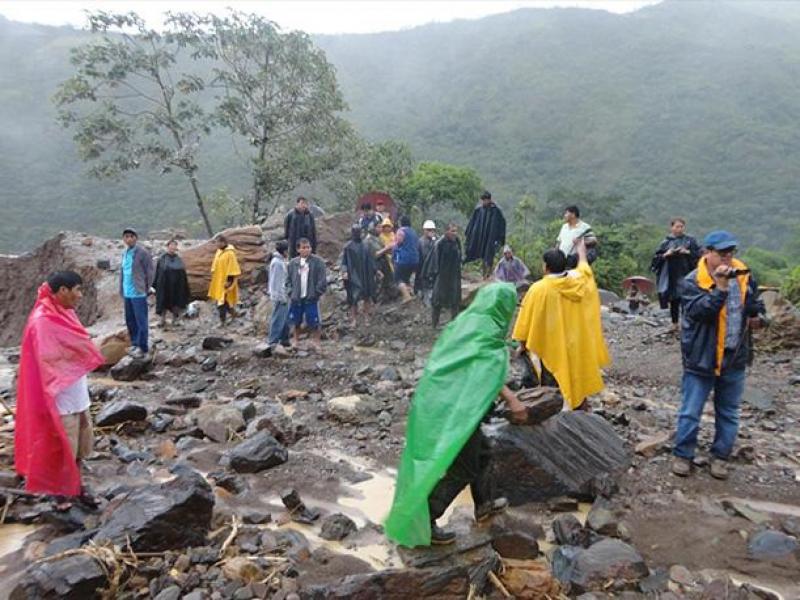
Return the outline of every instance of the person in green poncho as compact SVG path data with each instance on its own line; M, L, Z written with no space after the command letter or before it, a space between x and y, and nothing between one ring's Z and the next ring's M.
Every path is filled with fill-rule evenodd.
M503 498L493 498L486 475L487 460L486 443L480 429L481 422L499 396L503 398L511 412L513 422L525 422L526 410L511 390L504 385L509 363L509 354L505 341L517 301L515 286L505 283L493 283L481 289L470 306L446 327L434 346L414 396L408 419L405 447L401 459L392 509L384 524L387 537L397 543L409 547L454 542L455 535L438 528L436 521L465 486L469 485L475 502L475 518L480 521L505 508L508 502Z

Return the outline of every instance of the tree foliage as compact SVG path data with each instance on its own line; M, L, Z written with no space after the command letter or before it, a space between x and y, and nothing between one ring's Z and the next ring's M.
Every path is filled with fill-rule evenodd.
M197 179L197 154L201 138L209 132L207 116L196 100L197 93L204 89L204 80L197 75L178 71L177 62L180 49L173 32L160 33L148 27L136 13L116 14L99 11L88 15L90 28L99 38L72 50L70 59L77 72L60 85L54 100L59 109L59 118L62 126L73 129L80 159L92 163L89 173L98 178L118 178L126 172L148 166L164 173L177 169L187 176L208 234L212 232Z
M402 193L402 199L407 205L415 207L423 213L436 204L448 204L463 214L469 216L477 203L483 187L480 177L473 169L439 162L421 162L405 182Z

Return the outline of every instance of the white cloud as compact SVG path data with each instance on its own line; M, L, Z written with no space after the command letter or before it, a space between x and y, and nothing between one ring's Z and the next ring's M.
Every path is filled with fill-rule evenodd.
M495 1L433 0L328 0L208 1L187 1L103 0L78 2L71 0L0 0L0 14L13 20L46 24L84 26L84 10L103 10L117 12L135 11L145 18L151 26L158 26L163 11L224 13L228 7L264 15L287 29L299 29L312 33L362 33L404 29L432 22L444 22L456 19L473 19L526 7L550 8L555 7L576 7L598 9L619 13L630 12L658 0L555 0L523 1L499 0Z

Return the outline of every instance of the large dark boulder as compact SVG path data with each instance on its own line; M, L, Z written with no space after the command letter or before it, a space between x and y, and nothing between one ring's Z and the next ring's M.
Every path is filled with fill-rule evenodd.
M599 416L583 412L568 412L559 414L536 426L519 426L503 422L484 425L483 429L491 448L491 469L498 495L506 496L513 505L542 501L560 496L590 499L595 497L597 490L596 481L602 481L604 475L621 473L628 467L630 458L621 439L609 423Z
M163 484L151 485L135 489L123 497L119 503L112 501L101 518L101 526L93 539L98 542L109 541L124 547L129 539L134 551L155 551L203 545L209 530L214 502L214 497L210 486L200 474L185 467L180 467L176 478Z
M102 427L112 426L131 421L144 421L147 417L147 408L141 404L128 400L118 400L105 405L96 416L95 421L95 426Z
M569 589L570 594L605 590L609 581L624 582L628 585L635 587L638 581L648 576L649 570L644 560L635 548L619 540L606 538L599 541L588 548L572 546L562 546L556 549L551 558L551 568L554 576Z
M304 592L301 597L305 600L336 600L340 599L357 600L403 600L410 599L463 600L469 594L469 580L467 570L461 567L445 567L425 569L391 569L366 574L352 575L338 582L323 586L316 586Z
M76 554L49 561L36 563L27 569L9 596L10 600L88 600L101 598L101 592L108 582L103 569L98 561L87 554Z
M238 472L251 473L262 471L285 463L288 459L288 450L266 431L260 431L252 437L247 439L236 446L231 450L229 456L231 469Z
M110 369L110 373L113 379L120 381L135 381L152 368L153 362L149 356L135 357L129 355L124 357Z

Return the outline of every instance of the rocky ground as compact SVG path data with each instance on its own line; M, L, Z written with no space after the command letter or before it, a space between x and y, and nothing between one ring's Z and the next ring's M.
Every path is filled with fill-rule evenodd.
M604 309L604 326L615 364L607 372L607 389L594 400L595 415L561 413L537 425L513 427L499 417L486 426L500 465L494 472L500 488L516 506L487 525L474 526L469 493L462 494L446 518L460 536L456 548L410 550L394 547L382 536L380 524L390 505L409 403L436 335L421 304L381 306L368 329L350 330L335 289L323 309L325 340L319 353L305 347L289 356L267 356L262 344L265 305L257 291L246 297L246 313L227 329L219 329L208 306L168 331L153 326L153 358L144 364L127 359L90 379L98 438L85 480L101 501L97 510L75 503L68 512L55 512L53 503L21 494L11 469L13 420L7 415L0 431L0 580L0 597L25 598L190 598L486 598L521 597L800 598L800 435L797 431L800 360L793 351L760 351L750 374L731 478L723 483L711 478L700 459L692 477L680 480L669 473L669 450L679 396L680 360L678 345L661 316L632 317ZM8 348L0 365L7 386L17 356ZM705 416L700 447L710 444L712 412ZM515 365L509 383L518 386L521 373Z

